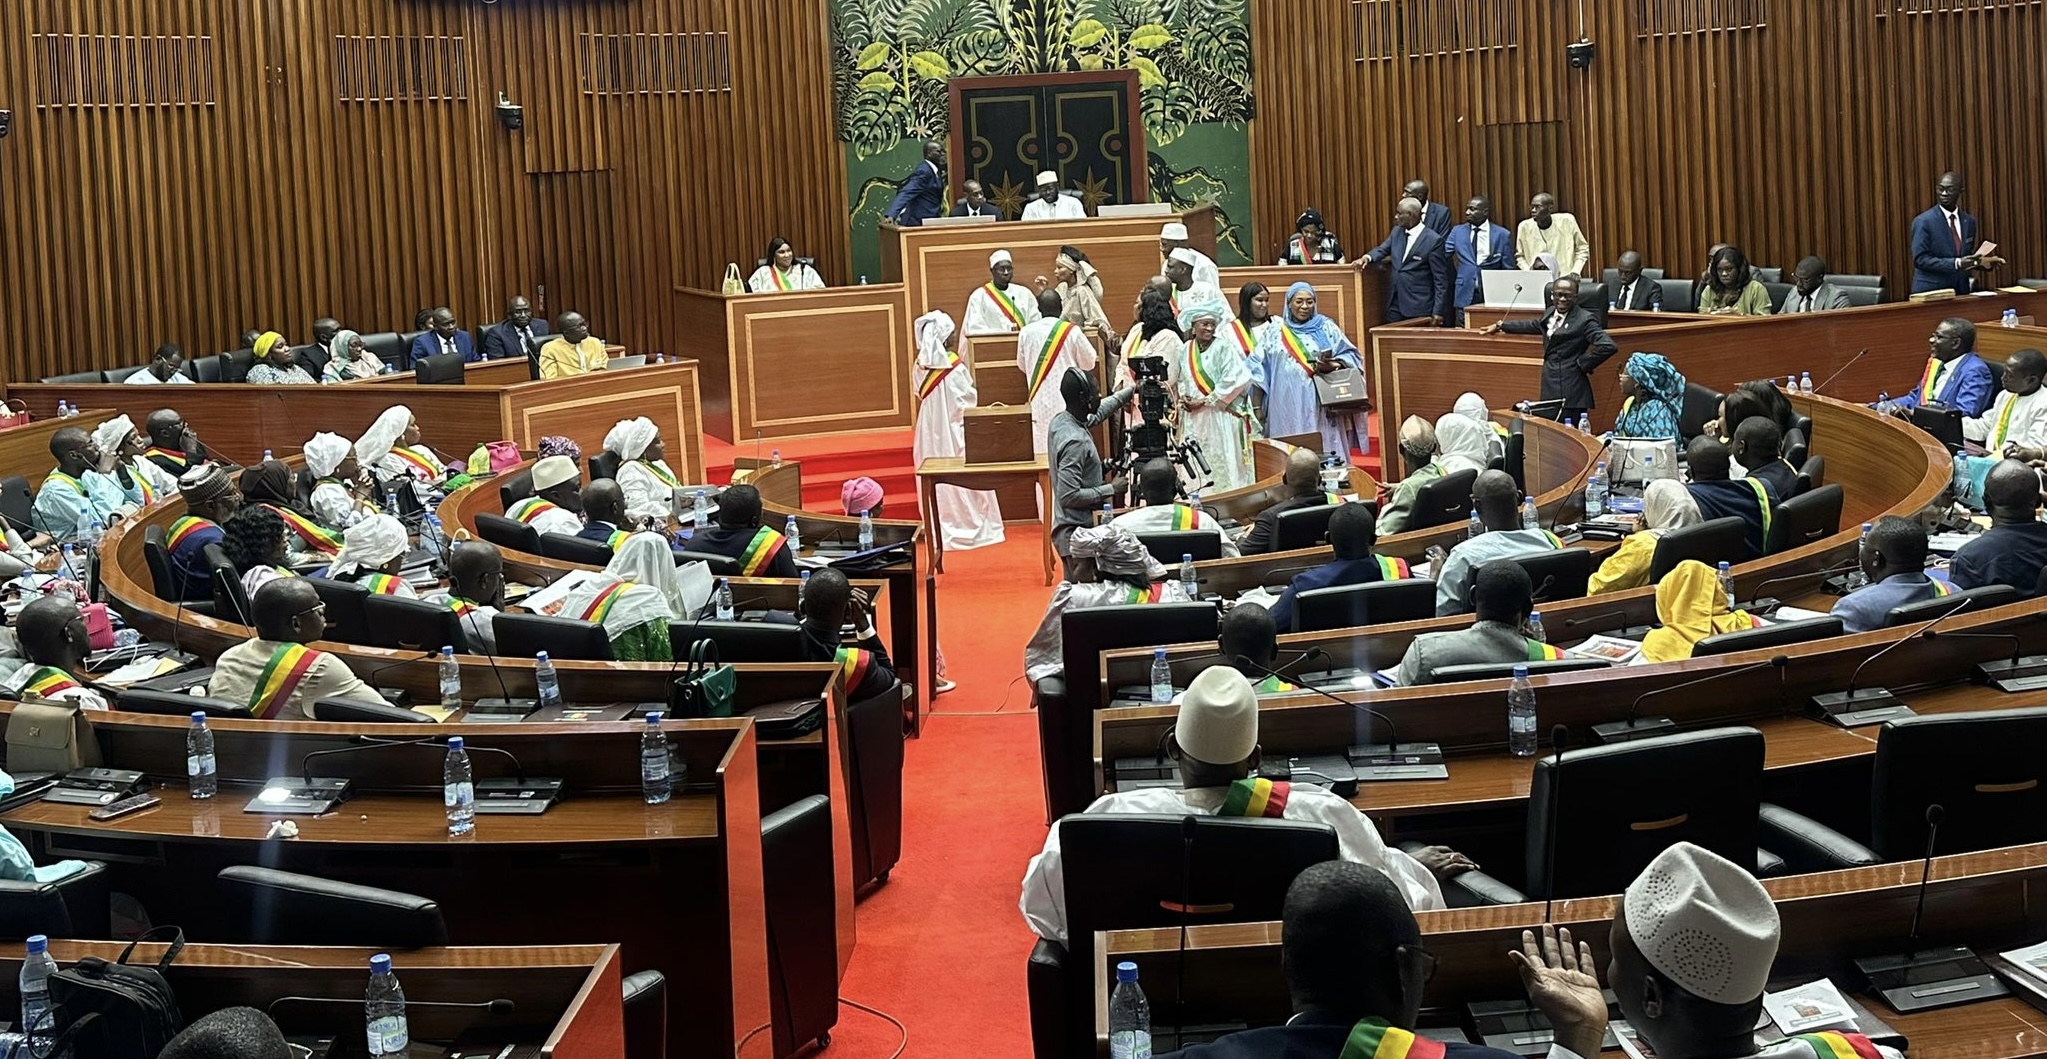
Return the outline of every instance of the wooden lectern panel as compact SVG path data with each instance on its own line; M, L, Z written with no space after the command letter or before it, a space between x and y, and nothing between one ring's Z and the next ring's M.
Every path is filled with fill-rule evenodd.
M899 287L866 285L815 291L727 298L734 442L755 437L784 438L857 431L907 428L914 423L917 368L909 315Z
M702 416L698 395L697 365L689 360L620 370L596 372L573 378L530 382L504 389L514 439L523 451L534 452L543 436L562 435L574 439L587 455L602 450L605 436L619 420L645 415L656 423L666 447L666 461L683 482L701 481L705 469L702 451Z

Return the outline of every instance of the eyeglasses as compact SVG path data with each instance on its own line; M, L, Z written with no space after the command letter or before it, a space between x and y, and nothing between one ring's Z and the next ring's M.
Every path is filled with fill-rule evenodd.
M324 616L326 606L324 602L317 603L312 607L293 615L293 621L310 614L318 613Z

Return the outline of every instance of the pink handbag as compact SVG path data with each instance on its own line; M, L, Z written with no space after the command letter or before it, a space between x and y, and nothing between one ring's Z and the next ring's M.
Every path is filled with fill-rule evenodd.
M507 440L484 442L471 455L467 464L467 474L478 475L502 473L519 465L523 458L514 442Z
M114 635L108 605L103 603L92 603L79 606L80 613L84 620L88 631L88 646L95 651L106 650L115 647Z

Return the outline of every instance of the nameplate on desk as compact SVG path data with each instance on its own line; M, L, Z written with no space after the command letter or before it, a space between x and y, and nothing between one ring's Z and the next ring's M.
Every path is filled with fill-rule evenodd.
M1393 745L1383 744L1362 744L1349 746L1346 755L1359 781L1443 780L1448 778L1447 767L1440 744L1432 742L1406 742Z
M504 815L540 815L560 799L564 780L548 777L526 777L522 778L500 778L481 780L474 782L474 809L479 814Z
M262 788L243 808L244 813L279 815L318 815L332 810L348 797L351 790L351 782L343 778L320 777L310 778L284 776L268 779Z
M1866 688L1843 692L1831 692L1812 696L1809 709L1819 718L1844 728L1867 726L1914 715L1913 710L1885 688Z

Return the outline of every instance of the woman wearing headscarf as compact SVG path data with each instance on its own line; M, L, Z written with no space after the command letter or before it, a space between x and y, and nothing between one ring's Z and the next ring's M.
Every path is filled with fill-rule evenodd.
M301 366L296 363L295 351L277 331L267 331L258 336L252 347L255 359L245 378L248 383L266 385L292 384L297 385L316 385L317 381Z
M381 509L367 498L370 487L361 471L352 446L345 437L329 432L315 433L303 447L305 461L316 482L309 498L313 518L328 530L345 531L364 518L377 513Z
M252 600L260 586L278 578L297 576L289 567L288 545L292 538L284 523L271 508L260 504L245 504L226 522L223 549L228 559L241 574L241 582L246 596Z
M1453 403L1453 412L1466 416L1486 427L1494 436L1489 445L1489 454L1493 457L1505 457L1505 438L1509 435L1506 427L1492 420L1489 408L1482 396L1474 392L1465 392Z
M266 508L282 521L288 533L288 541L294 562L316 557L331 557L339 553L343 535L324 526L309 516L297 498L290 468L280 460L262 461L244 470L238 480L245 507L258 506Z
M1288 239L1278 265L1341 264L1346 260L1339 239L1327 230L1321 214L1312 206L1302 212L1296 221L1296 234Z
M1036 285L1041 289L1051 286L1061 297L1061 318L1081 327L1095 327L1103 339L1103 348L1113 348L1119 339L1102 305L1103 287L1097 271L1086 254L1078 248L1069 245L1061 247L1056 257L1053 275L1049 278L1042 276L1036 277Z
M1313 379L1344 367L1363 369L1359 352L1334 321L1318 312L1314 286L1299 281L1288 288L1280 324L1251 360L1253 382L1264 395L1266 437L1320 434L1319 450L1349 458L1355 417L1349 413L1327 413L1322 409Z
M1643 495L1643 515L1641 529L1623 539L1618 547L1601 565L1588 582L1588 596L1640 587L1647 584L1657 543L1669 531L1697 524L1702 519L1696 503L1682 483L1674 479L1659 479L1650 483Z
M1480 473L1487 469L1491 458L1490 447L1496 437L1487 425L1481 425L1469 417L1452 411L1440 417L1435 424L1435 432L1440 454L1436 461L1446 476L1468 470Z
M177 479L147 457L148 443L126 414L99 424L92 435L102 456L110 465L106 472L115 478L131 502L144 507L177 492Z
M754 293L799 291L825 288L826 284L810 265L798 262L793 246L787 238L777 235L768 244L764 263L753 272L747 283L748 290Z
M1634 352L1625 364L1619 378L1619 388L1624 400L1615 422L1613 435L1628 438L1677 439L1686 381L1684 377L1665 356L1651 352Z
M331 578L359 583L374 594L386 594L417 599L417 594L398 574L408 547L408 539L403 524L392 515L379 513L362 518L347 530L342 547L328 571Z
M1757 620L1745 611L1731 610L1725 593L1721 590L1715 570L1696 560L1687 560L1680 563L1658 583L1656 597L1658 619L1662 625L1645 636L1641 658L1648 662L1665 662L1689 658L1697 642L1709 636L1758 628Z
M606 572L622 580L656 590L666 602L671 613L679 619L687 613L673 553L667 540L661 534L650 532L631 533L615 548L613 557L605 568Z
M572 438L560 435L550 435L540 438L537 448L538 457L543 459L555 455L564 456L580 466L583 454L579 444Z
M1026 675L1034 681L1063 671L1062 615L1068 610L1113 605L1188 601L1180 581L1167 579L1167 569L1153 557L1128 529L1111 525L1077 528L1071 537L1069 576L1058 585L1042 620L1025 647Z
M681 483L665 461L665 442L653 420L644 417L618 421L605 438L604 448L620 458L621 463L614 477L624 495L629 522L665 525L674 509L674 489Z
M1224 313L1218 304L1207 302L1183 308L1178 321L1189 336L1181 353L1170 361L1169 383L1182 411L1178 425L1181 439L1196 441L1211 471L1213 491L1233 490L1249 484L1254 480L1250 443L1250 411L1244 397L1252 382L1244 355L1234 338L1218 331Z
M928 458L964 455L964 412L978 401L973 376L956 351L957 333L953 320L941 310L932 310L913 323L919 400L913 447L913 461L920 466ZM935 486L936 517L945 550L965 550L998 543L1005 538L997 496L991 491L971 491L948 485Z
M421 434L416 418L405 405L397 405L385 410L356 442L355 451L359 465L366 468L389 488L401 481L407 483L423 508L430 509L441 501L442 495L438 487L447 477L446 461L420 440Z
M613 658L620 661L665 662L673 660L668 624L680 617L670 599L676 591L673 558L665 540L655 533L637 533L623 542L604 572L583 581L566 595L556 615L601 624L610 640ZM650 545L660 549L659 559L666 564L668 589L630 579L631 577L661 578Z
M332 355L322 374L321 383L332 384L376 376L385 373L387 366L383 360L367 348L357 332L345 329L336 333L329 346Z

